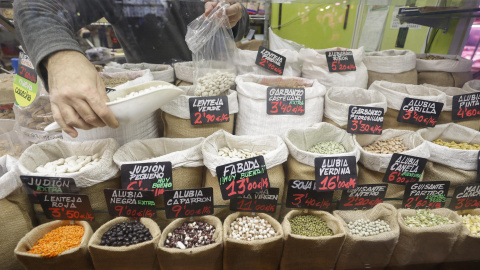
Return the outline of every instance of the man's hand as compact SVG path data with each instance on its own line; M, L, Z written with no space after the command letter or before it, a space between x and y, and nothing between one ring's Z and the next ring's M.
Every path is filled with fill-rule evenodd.
M237 2L237 3L233 4L226 9L226 15L228 16L229 20L230 27L234 27L242 17L242 8L241 4ZM213 9L217 6L219 2L206 2L205 5L205 16L208 16Z
M74 128L86 129L86 130L98 127L103 127L107 125L112 128L118 127L118 122L112 112L105 104L109 100L106 94L105 88L102 80L94 67L83 54L75 51L60 51L49 56L47 60L43 62L48 72L49 90L52 110L54 119L62 128L66 133L73 137L77 137L78 133Z

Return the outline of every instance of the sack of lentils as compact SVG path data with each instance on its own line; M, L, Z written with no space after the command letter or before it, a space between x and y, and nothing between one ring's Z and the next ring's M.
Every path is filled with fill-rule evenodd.
M418 74L418 84L432 84L440 86L462 87L466 82L472 80L473 76L471 70L473 61L459 56L453 55L427 54L417 54L416 67Z
M368 80L368 74L367 69L364 63L364 48L362 47L358 49L349 49L336 47L332 48L319 50L309 49L301 49L299 53L299 59L303 62L302 73L302 77L310 79L315 79L322 84L326 86L327 89L334 86L354 87L367 88ZM356 67L356 71L330 72L328 67L326 55L327 51L345 51L347 50L352 51Z
M316 81L297 77L263 76L248 74L249 75L238 76L236 80L237 85L239 109L236 121L235 135L257 135L270 134L283 136L287 129L294 127L300 128L309 126L322 121L323 116L324 98L326 91L325 87ZM278 87L284 87L299 88L291 92L291 96L298 96L300 91L304 91L305 101L304 107L306 112L302 115L271 115L267 114L267 97L269 90L275 96L275 91ZM276 87L273 89L268 89L271 87Z
M382 183L386 171L394 153L398 153L423 158L429 158L429 148L427 143L420 135L413 131L390 129L386 129L379 135L374 135L360 134L355 135L355 141L357 148L361 153L358 168L358 184L378 184ZM398 200L388 202L400 208L402 198L404 194L405 186L398 184L388 183L386 198L393 198ZM423 181L421 177L419 181Z
M385 113L387 112L387 100L380 92L354 87L331 87L327 92L325 98L325 105L324 122L332 124L343 129L347 128L349 116L349 107L353 105L383 108Z
M80 194L84 194L88 195L96 219L90 223L93 229L97 229L102 224L111 219L110 215L108 214L106 202L104 196L104 189L109 188L121 188L121 184L119 175L119 171L113 160L113 156L118 147L117 142L113 139L105 139L93 141L79 142L72 142L57 139L30 146L26 149L19 160L18 167L19 175L73 178ZM48 222L40 205L35 203L34 208L40 223Z
M438 208L440 209L426 210L400 209L399 208L397 218L400 229L400 235L396 246L389 263L389 268L394 269L430 269L446 260L452 249L463 226L461 218L454 212L445 208Z
M113 270L122 269L134 269L145 270L158 269L158 263L156 257L156 247L161 235L161 231L157 224L152 220L147 218L142 218L136 221L126 217L118 217L101 226L93 235L88 243L88 247L95 269Z
M480 132L454 123L438 125L433 128L426 128L418 131L418 134L427 142L430 153L430 157L425 168L423 176L423 181L436 181L445 179L451 182L447 196L452 196L456 187L460 185L472 184L476 182L477 166L478 153L480 149Z
M219 130L224 130L233 134L234 126L234 114L238 112L237 92L229 89L234 85L235 78L233 76L226 85L222 86L218 85L221 89L215 88L217 84L208 86L200 91L198 86L182 87L180 88L185 91L185 94L180 96L161 107L162 112L161 116L164 128L164 137L173 138L188 138L207 137L215 132ZM208 96L227 96L228 100L229 118L228 122L198 125L192 125L191 123L189 105L189 99L195 97L206 97ZM216 104L211 106L216 106L219 104L215 103ZM214 99L216 103L218 101Z
M257 58L258 50L253 51L249 50L242 50L238 49L238 60L236 66L238 75L250 74L263 75L268 76L273 74L272 72L265 69L255 64L256 58ZM278 50L272 50L275 52L287 58L286 59L284 70L282 76L295 77L301 77L301 63L298 57L299 53L297 51L286 49L280 49Z
M202 138L185 138L181 139L165 138L158 138L154 139L139 140L128 143L118 149L112 158L119 168L124 164L133 164L155 162L172 162L172 177L171 181L173 185L173 190L198 188L202 187L203 181L203 158L201 150L201 145L204 139ZM157 210L155 220L161 228L165 228L172 220L166 219L164 210ZM155 197L156 208L164 208L164 202L163 195Z
M214 206L223 205L228 207L230 200L223 200L216 172L216 167L256 156L263 155L268 175L268 179L271 187L279 188L279 202L284 191L284 181L285 177L282 165L287 159L288 155L288 150L284 142L279 136L271 135L245 136L235 136L221 130L206 138L202 146L202 151L205 165L207 169L205 173L205 187L213 187L214 193ZM215 208L215 215L222 220L228 215L232 213L227 207L223 208ZM277 207L277 211L272 215L277 219L281 208Z
M282 254L284 233L281 224L275 219L268 215L260 213L255 215L247 213L233 213L226 218L224 222L223 235L224 241L223 270L259 269L268 270L277 270L279 265Z
M189 218L177 219L164 229L157 247L157 258L162 270L203 269L208 270L212 269L217 270L221 270L223 266L223 227L222 223L217 217L211 216L194 217L194 222Z
M400 50L390 49L392 50L387 50L375 52L369 52L365 54L364 62L368 71L368 88L374 81L386 81L398 83L413 84L417 84L417 70L415 69L416 63L416 55L413 51L407 50Z
M389 204L382 203L369 210L334 211L334 216L340 219L346 231L346 237L335 268L339 270L344 269L384 269L388 264L397 243L399 236L399 228L397 220L397 211L395 207Z
M384 118L384 123L383 128L386 129L392 128L393 129L417 130L422 128L422 126L408 123L398 122L397 118L403 102L406 97L411 98L446 103L446 94L436 89L420 85L403 84L399 83L394 83L383 81L375 81L369 88L369 90L376 90L386 97L388 109L385 113ZM440 117L444 114L451 114L451 112L446 112L442 110ZM442 117L448 117L447 115Z
M297 210L291 210L285 217L282 223L282 227L284 232L284 247L280 265L280 270L299 269L334 269L339 254L345 239L345 231L339 219L327 212L308 210L303 211Z
M88 250L88 243L92 236L93 232L89 224L85 221L74 221L73 224L68 221L52 221L36 227L25 235L20 241L16 247L14 253L17 258L27 270L62 270L66 268L72 269L85 270L94 269Z

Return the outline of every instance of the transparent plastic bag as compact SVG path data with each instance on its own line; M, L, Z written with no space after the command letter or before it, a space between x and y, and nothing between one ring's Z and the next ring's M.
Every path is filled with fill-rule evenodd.
M3 118L0 122L0 157L7 155L17 158L19 158L23 152L28 146L21 138L17 132L14 128L15 124L15 120L3 120Z

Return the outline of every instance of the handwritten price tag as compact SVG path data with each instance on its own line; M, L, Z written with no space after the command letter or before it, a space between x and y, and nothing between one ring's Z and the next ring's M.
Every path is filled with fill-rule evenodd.
M87 195L79 194L54 194L42 193L38 195L41 206L45 214L48 219L61 220L81 220L94 221L94 215Z
M480 184L473 185L469 185L457 186L454 193L453 197L450 203L449 208L455 211L480 208Z
M449 186L450 186L450 181L433 181L429 182L418 182L408 183L406 186L404 195L403 200L403 208L411 208L415 209L420 208L429 208L431 209L444 207Z
M230 199L230 210L233 211L256 212L269 213L275 213L279 194L279 188L270 188L251 194L249 194L234 198Z
M329 70L329 72L339 72L352 71L356 71L356 67L352 51L346 50L348 51L328 51L324 54L326 54L327 63Z
M367 209L372 208L376 205L383 202L387 191L388 184L372 184L368 185L358 185L352 189L342 191L342 196L339 204L338 209L343 210Z
M439 102L430 101L410 98L406 97L403 102L396 121L407 123L428 127L434 127L437 123L444 104Z
M164 191L173 189L172 168L171 162L151 162L149 163L143 163L125 164L121 165L121 181L123 189L132 190L140 190L153 191L155 196L163 195Z
M189 98L189 108L191 124L194 125L198 125L218 123L229 122L230 120L228 102L228 96L214 96L212 97L195 97Z
M480 93L470 93L472 94L457 95L453 96L452 105L452 120L458 120L476 118L480 118Z
M374 134L378 135L382 134L383 127L384 113L384 108L369 107L361 106L355 106L353 105L349 107L349 111L347 127L347 132L357 134Z
M38 194L45 193L76 193L79 191L75 183L74 179L70 178L51 177L33 176L21 175L20 178L28 195L29 199L32 204L36 204L40 203L38 196Z
M257 65L263 68L273 72L279 75L283 75L286 61L286 57L283 56L262 46L260 46L255 63Z
M154 192L152 191L127 190L123 189L104 189L105 197L108 209L110 215L115 216L138 217L136 218L143 217L151 218L156 215L156 211L154 199Z
M320 210L326 210L330 209L332 202L334 192L332 191L317 192L315 186L315 180L290 180L288 186L286 202L286 208L302 208Z
M305 115L305 89L303 88L274 87L267 87L267 115Z
M166 191L164 195L165 206L165 210L167 219L186 217L198 216L205 215L209 215L213 214L214 210L213 199L213 188L201 188L197 189L192 189L176 190Z
M325 191L342 190L354 188L356 186L357 178L356 164L356 160L354 156L341 156L337 157L319 157L315 158L315 171L316 185L317 191Z
M383 182L396 184L400 184L404 185L408 183L414 182L418 182L420 179L427 162L427 159L402 154L394 153L390 161L386 172L384 175Z

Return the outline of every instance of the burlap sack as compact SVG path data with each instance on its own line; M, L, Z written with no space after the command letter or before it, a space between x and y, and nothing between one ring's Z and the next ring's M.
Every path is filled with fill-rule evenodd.
M166 162L168 161L172 163L172 177L174 190L185 189L198 188L202 187L203 181L202 172L203 174L203 158L201 150L201 144L204 138L187 138L183 139L163 138L155 138L157 139L139 140L131 142L119 148L112 158L119 168L126 163L132 164L136 163L159 162ZM165 210L157 210L156 215L153 219L159 224L160 228L165 228L172 220L166 219ZM164 200L162 195L155 198L156 208L164 208Z
M378 80L381 81L387 81L396 83L413 84L417 84L417 72L415 68L416 64L416 55L413 51L407 50L400 50L390 49L392 50L387 50L375 52L369 52L365 54L364 62L368 71L368 87L374 82Z
M285 132L293 126L299 128L308 127L314 124L322 121L323 116L324 98L326 91L325 87L316 81L297 77L273 76L261 76L250 74L238 76L236 80L237 86L239 109L236 120L235 135L256 135L271 134L280 136L284 136ZM267 115L267 94L269 86L276 87L304 87L305 91L305 115Z
M28 232L19 242L15 249L15 256L23 265L27 270L63 270L66 268L74 270L85 270L94 269L88 250L88 243L92 236L93 232L89 224L84 221L74 221L74 225L80 225L85 228L85 232L81 242L80 246L68 250L52 258L45 258L40 256L40 255L27 253L34 245L39 240L47 233L59 227L72 224L70 221L53 221L41 225Z
M346 231L346 237L335 268L339 270L343 269L347 270L358 269L384 269L388 264L397 243L399 236L399 228L397 220L397 210L391 204L382 203L377 205L373 208L368 210L338 211L334 211L334 216L340 219ZM353 222L360 219L366 219L373 221L378 219L383 220L390 226L391 231L386 232L371 236L365 237L351 234L347 226L348 222Z
M258 52L258 49L254 51L252 50L242 50L238 49L238 61L236 62L237 72L238 75L251 74L262 75L267 76L276 74L255 64ZM284 70L282 76L295 77L301 77L301 63L298 56L299 54L296 50L282 49L279 50L272 50L275 52L287 58L286 59Z
M345 239L345 230L340 220L328 212L308 210L303 211L299 210L291 210L285 217L282 224L284 235L284 247L280 265L280 270L297 269L334 269L339 254ZM309 237L291 233L290 219L300 215L313 215L319 217L326 222L328 227L333 231L334 235L332 236Z
M235 136L221 130L206 138L202 146L202 151L205 165L207 169L205 173L205 187L213 187L214 193L214 205L222 207L216 207L214 214L222 220L228 215L232 213L229 209L230 200L223 200L216 172L216 167L222 165L232 163L241 159L223 157L216 155L219 149L225 147L240 149L247 149L251 151L259 151L266 150L269 152L263 156L265 160L270 186L279 188L279 197L278 202L282 201L282 195L284 191L284 181L285 177L282 165L287 159L288 155L288 150L284 142L280 137L273 135L245 136ZM277 206L277 210L272 216L278 218L281 208Z
M260 213L256 214L261 218L267 220L272 226L276 233L274 237L261 240L246 241L233 239L229 237L231 232L230 225L236 218L247 215L252 215L247 213L233 213L226 218L224 222L223 233L224 242L223 265L223 270L250 269L277 270L279 265L282 254L284 233L281 224L275 219L268 215Z
M93 235L88 243L88 247L95 269L110 270L129 270L133 269L144 270L159 269L156 257L156 246L161 235L161 231L157 224L153 220L146 218L142 218L138 220L148 228L153 238L152 240L128 246L101 246L100 244L103 234L113 226L119 223L131 221L131 219L126 217L118 217L101 226Z
M400 235L396 246L389 263L389 269L428 269L445 261L450 253L463 226L461 218L454 212L445 208L431 210L434 214L444 216L455 222L454 224L438 225L439 226L419 228L406 226L403 217L415 215L416 210L410 209L399 209L397 217L400 230Z
M383 94L387 98L388 111L385 112L383 129L402 129L415 131L422 128L422 126L414 124L410 124L397 121L398 114L404 99L406 97L426 100L444 103L446 103L446 94L438 90L420 85L415 85L394 83L383 81L375 81L369 88L369 90L376 90ZM442 110L441 114L447 114L450 112L445 112Z
M324 121L346 130L347 129L349 108L352 105L375 107L383 108L386 115L387 110L387 101L385 97L377 91L368 90L354 87L331 87L327 92L325 98L325 114Z
M164 137L173 138L188 138L207 137L215 132L219 130L224 130L233 134L234 126L234 114L238 112L237 91L229 90L226 94L228 98L229 115L230 117L229 122L217 123L213 124L195 125L191 124L189 109L189 98L194 97L193 94L196 86L192 86L188 87L179 87L185 91L185 95L182 95L161 107L162 113L162 120L164 128Z
M441 86L461 87L468 81L473 79L471 71L473 61L454 55L449 55L429 54L430 55L439 56L446 59L432 60L420 59L428 56L425 54L417 54L416 67L418 73L418 84L431 84Z
M215 242L209 245L182 250L177 248L168 248L164 247L165 240L167 239L167 234L170 233L185 222L190 222L190 218L177 219L165 228L158 243L157 250L157 259L161 269L165 270L201 269L208 270L212 269L217 270L222 270L223 254L223 226L221 221L217 217L211 216L202 216L192 218L196 221L205 222L215 227L215 232L212 238Z

